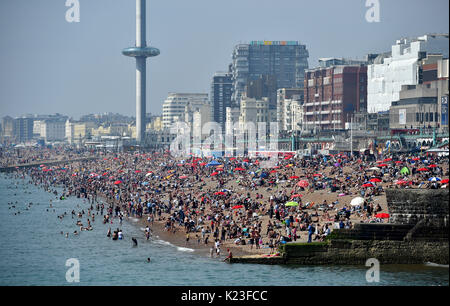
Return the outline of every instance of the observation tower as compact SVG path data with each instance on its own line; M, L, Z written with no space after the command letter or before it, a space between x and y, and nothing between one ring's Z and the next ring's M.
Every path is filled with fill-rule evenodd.
M151 57L158 56L160 53L159 49L152 47L146 45L146 0L136 0L136 43L135 47L126 48L122 52L123 55L136 58L136 140L138 144L142 144L145 139L146 121L146 58Z

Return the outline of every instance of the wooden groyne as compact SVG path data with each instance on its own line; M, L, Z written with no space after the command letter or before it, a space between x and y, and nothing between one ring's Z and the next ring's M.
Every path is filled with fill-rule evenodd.
M96 160L100 158L101 157L84 157L86 158L66 159L62 160L58 160L42 161L25 164L21 164L4 167L0 167L0 172L9 172L14 171L18 169L24 168L39 167L40 165L51 166L75 162L85 161Z

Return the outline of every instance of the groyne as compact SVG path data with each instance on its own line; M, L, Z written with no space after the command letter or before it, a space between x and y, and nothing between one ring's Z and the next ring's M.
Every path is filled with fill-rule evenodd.
M98 157L84 157L86 158L66 159L60 160L56 160L40 161L31 163L14 165L5 167L0 167L0 172L9 172L17 170L15 169L25 168L38 167L41 165L49 166L53 166L61 164L84 161L96 160L100 158Z
M235 263L322 265L357 265L364 264L370 258L376 258L382 264L419 264L430 262L445 265L449 265L449 230L448 223L449 193L448 189L432 190L395 189L386 191L388 207L390 214L390 223L357 224L351 229L335 229L324 242L308 243L286 243L279 248L280 256L276 257L258 256L248 256L236 257L228 262Z

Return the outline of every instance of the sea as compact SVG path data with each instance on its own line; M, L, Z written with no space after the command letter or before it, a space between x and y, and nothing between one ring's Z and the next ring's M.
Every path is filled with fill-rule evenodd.
M75 225L77 219L72 219L71 210L87 212L90 204L84 200L73 197L63 200L39 187L29 183L29 179L18 179L0 172L0 286L116 286L307 286L449 286L449 267L430 263L419 265L380 265L379 281L368 282L369 266L298 266L239 264L227 264L220 259L198 254L188 247L174 245L157 237L153 237L147 241L142 228L134 218L125 219L122 224L115 220L113 224L103 224L100 214L92 223L93 231L82 231L78 236L72 233L80 228ZM125 239L113 241L106 236L109 227L122 229ZM131 237L137 237L138 245L134 246ZM57 217L65 213L68 213L63 219Z

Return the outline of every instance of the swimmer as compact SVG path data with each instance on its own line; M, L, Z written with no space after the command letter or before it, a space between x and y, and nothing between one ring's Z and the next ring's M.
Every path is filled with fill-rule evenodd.
M138 246L138 242L137 242L136 238L132 237L132 240L134 244L134 246Z
M148 257L147 260L148 263L152 262L151 261L150 257Z

